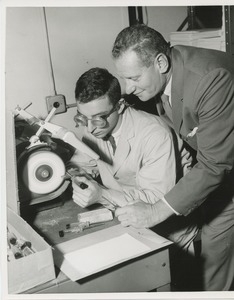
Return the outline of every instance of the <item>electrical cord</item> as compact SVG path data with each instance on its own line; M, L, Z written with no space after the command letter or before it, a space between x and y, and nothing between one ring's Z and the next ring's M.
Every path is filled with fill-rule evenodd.
M53 68L52 59L51 55L50 44L48 30L46 14L45 7L43 7L43 12L45 24L46 36L48 51L50 64L52 80L53 82L54 94L57 95L55 80Z

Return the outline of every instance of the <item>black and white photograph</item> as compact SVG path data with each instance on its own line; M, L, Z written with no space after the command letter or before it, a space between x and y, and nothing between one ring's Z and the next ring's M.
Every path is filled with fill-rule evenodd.
M221 2L131 1L64 1L21 1L1 0L1 206L1 250L0 287L2 299L88 299L122 300L135 299L234 299L234 37L234 4Z

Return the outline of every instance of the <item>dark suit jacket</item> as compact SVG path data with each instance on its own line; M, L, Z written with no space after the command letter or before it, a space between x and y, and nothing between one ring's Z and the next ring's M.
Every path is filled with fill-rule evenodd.
M172 50L172 86L171 93L173 120L173 126L175 130L191 147L197 151L197 163L189 173L179 181L171 191L165 195L165 199L175 210L184 215L188 214L203 203L208 197L213 192L230 177L234 162L234 59L230 56L223 52L186 46L175 46ZM196 134L192 137L187 136L196 126L198 128ZM162 112L158 106L158 113L163 117Z

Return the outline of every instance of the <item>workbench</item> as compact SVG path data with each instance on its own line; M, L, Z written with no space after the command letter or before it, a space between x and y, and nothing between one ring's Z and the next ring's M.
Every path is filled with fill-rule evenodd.
M27 294L40 293L97 293L136 292L161 291L170 291L170 283L169 246L167 245L157 250L122 263L77 281L72 281L61 271L55 266L56 278L53 280L26 291ZM62 238L58 236L58 231L65 226L65 224L77 221L77 214L83 211L87 211L87 209L83 209L78 206L71 200L67 200L60 205L51 209L38 212L34 214L31 213L27 221L52 247L63 240L68 240L73 238L78 234L74 233L67 234ZM82 232L83 235L119 224L118 220L115 218L111 221L107 222L101 226L88 229Z

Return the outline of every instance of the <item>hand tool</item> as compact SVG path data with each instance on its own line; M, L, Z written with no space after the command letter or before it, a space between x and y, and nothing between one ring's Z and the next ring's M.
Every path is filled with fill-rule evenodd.
M60 230L59 232L59 236L62 237L63 237L65 233L73 233L71 232L78 233L82 232L86 229L91 228L98 226L104 225L103 221L102 223L100 222L91 224L88 222L76 222L78 223L74 223L66 224L66 229L64 230Z
M77 168L72 168L68 170L67 170L65 175L62 177L65 179L71 178L72 182L74 180L76 176L81 176L85 175L83 176L87 175L85 174ZM76 181L76 183L81 189L85 189L88 188L88 185L82 182L80 182ZM90 174L89 177L91 177Z

